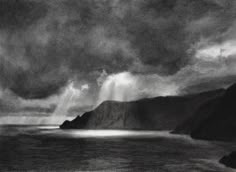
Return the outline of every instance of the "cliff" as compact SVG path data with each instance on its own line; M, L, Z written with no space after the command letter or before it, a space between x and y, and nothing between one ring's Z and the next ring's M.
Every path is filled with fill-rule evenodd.
M93 111L87 112L81 116L76 117L73 121L65 121L59 128L66 129L131 129L154 130L171 130L175 129L177 125L181 123L193 115L195 112L202 104L211 100L218 96L223 94L224 90L216 90L214 91L206 92L198 94L186 96L160 97L145 99L140 100L131 102L124 102L108 101L104 102L95 109Z
M236 103L235 105L236 99L236 84L234 84L226 90L226 91L223 95L209 101L203 104L195 114L191 117L178 126L177 127L174 132L177 133L181 133L190 134L194 138L201 139L214 140L218 140L231 141L236 140Z
M217 105L219 104L219 101L221 97L220 95L212 99L208 101L207 101L200 106L192 116L183 122L178 125L177 126L175 130L171 133L182 134L190 134L194 131L206 120L208 119L211 114L214 110Z

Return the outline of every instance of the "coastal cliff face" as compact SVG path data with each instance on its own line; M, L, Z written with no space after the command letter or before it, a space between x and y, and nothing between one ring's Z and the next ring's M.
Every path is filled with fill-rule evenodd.
M191 136L195 138L214 140L228 140L226 141L236 140L236 84L235 84L230 87L227 90L223 97L221 98L220 99L218 104L210 114L208 118L202 122L193 132L192 130Z
M224 90L219 90L211 91L193 95L185 96L161 97L146 99L130 102L124 102L108 101L104 102L91 112L87 112L81 116L76 117L73 121L65 121L59 128L66 129L131 129L154 130L172 130L176 128L176 126L192 116L196 111L202 104L211 100L223 94Z
M175 133L181 133L190 134L194 138L200 139L215 140L220 140L229 141L236 140L236 87L236 83L226 90L223 96L219 96L203 104L195 114L184 122L182 124L178 125L174 132Z
M200 106L193 115L182 123L180 123L172 133L181 134L190 134L194 131L198 129L198 127L208 119L211 115L215 109L219 104L221 96L222 95L219 95L212 99L208 101L207 101Z

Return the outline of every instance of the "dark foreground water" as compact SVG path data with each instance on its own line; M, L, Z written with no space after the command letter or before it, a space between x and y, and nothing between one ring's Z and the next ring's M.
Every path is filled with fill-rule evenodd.
M9 171L64 171L136 171L179 172L231 172L233 170L218 163L218 161L223 155L227 154L234 149L234 144L229 144L218 142L197 141L185 136L172 135L167 132L145 131L103 130L68 130L64 131L52 126L0 126L0 171L6 172Z

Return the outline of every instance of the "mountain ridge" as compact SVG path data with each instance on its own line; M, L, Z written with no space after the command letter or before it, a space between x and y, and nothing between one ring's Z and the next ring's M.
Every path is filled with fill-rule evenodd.
M211 91L203 92L198 94L179 96L171 96L161 97L147 98L139 100L129 102L107 101L103 102L96 108L92 111L84 113L81 117L77 116L74 120L70 121L66 121L59 127L62 129L131 129L154 130L174 130L179 123L181 123L188 118L191 117L201 104L212 99L216 96L224 94L225 89L219 89Z

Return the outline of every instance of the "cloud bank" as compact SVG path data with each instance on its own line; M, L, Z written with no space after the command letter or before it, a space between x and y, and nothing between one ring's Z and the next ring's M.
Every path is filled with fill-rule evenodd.
M226 86L235 81L235 54L236 2L227 0L129 0L57 0L0 0L0 81L1 95L7 97L13 106L24 104L58 104L55 99L62 96L71 81L79 88L83 85L87 84L89 88L87 93L83 96L84 102L80 100L73 102L82 103L81 108L94 106L97 102L107 99L127 100L162 95L186 94ZM122 91L122 95L116 95L118 91ZM13 100L14 95L18 101Z

